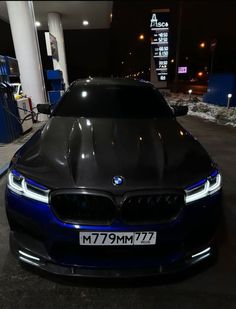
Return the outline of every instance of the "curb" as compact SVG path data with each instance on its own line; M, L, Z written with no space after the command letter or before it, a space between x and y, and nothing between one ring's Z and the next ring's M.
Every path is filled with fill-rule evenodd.
M9 167L9 163L0 168L0 178L6 174Z

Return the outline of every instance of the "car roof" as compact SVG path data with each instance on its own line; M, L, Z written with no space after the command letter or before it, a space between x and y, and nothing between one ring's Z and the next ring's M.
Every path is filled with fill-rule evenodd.
M72 87L88 85L108 85L135 86L153 86L149 81L132 79L126 78L99 78L97 77L93 78L89 77L91 78L82 79L78 79L73 82L70 86L70 88Z

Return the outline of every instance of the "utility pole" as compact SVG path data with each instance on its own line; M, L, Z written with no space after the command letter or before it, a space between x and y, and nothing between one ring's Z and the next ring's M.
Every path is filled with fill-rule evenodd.
M213 73L213 67L215 55L215 49L217 45L217 40L215 39L213 39L210 44L211 54L211 60L210 69L210 73Z

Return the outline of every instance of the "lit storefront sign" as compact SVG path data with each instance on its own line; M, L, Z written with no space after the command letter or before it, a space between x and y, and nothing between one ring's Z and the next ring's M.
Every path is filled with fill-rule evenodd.
M187 67L178 67L178 73L181 74L186 74L187 72Z
M159 9L157 10L153 10L151 16L150 22L151 38L151 43L152 53L154 60L157 77L159 81L167 81L168 77L168 67L169 45L169 9Z

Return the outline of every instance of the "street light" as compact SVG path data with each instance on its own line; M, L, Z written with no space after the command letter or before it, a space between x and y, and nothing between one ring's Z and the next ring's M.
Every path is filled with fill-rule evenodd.
M205 42L201 42L200 45L201 48L205 48Z
M232 95L230 92L227 96L228 100L227 103L227 107L229 110L230 105L231 97L232 99Z
M144 35L142 34L139 35L139 40L144 40Z
M191 101L191 99L192 89L190 89L188 90L189 96L189 101Z

